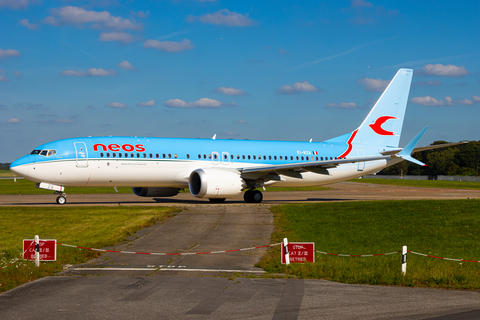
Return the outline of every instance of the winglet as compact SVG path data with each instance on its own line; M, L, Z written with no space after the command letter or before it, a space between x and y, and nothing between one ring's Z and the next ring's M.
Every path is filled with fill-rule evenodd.
M402 151L398 153L398 156L405 160L409 161L422 166L426 166L427 165L418 160L412 157L411 154L416 145L428 128L429 127L425 127L419 134L407 144L407 146L402 149Z

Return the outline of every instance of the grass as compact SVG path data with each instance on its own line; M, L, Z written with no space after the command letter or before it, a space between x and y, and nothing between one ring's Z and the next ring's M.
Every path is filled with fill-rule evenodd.
M0 170L0 177L13 177L14 175L14 173L9 170Z
M167 220L173 216L178 209L163 207L122 207L70 207L38 208L0 207L0 218L2 229L0 233L0 267L7 265L11 260L18 257L22 252L22 239L33 239L34 235L38 235L42 239L55 239L59 242L80 246L98 248L114 246L139 230ZM44 276L52 275L62 270L64 264L75 264L82 263L100 254L96 252L80 250L61 246L57 246L57 261L41 263L40 267L36 268L33 262L21 260L8 268L0 270L0 293L22 284Z
M401 251L402 245L407 245L409 250L442 257L476 260L480 260L480 200L424 200L420 201L382 201L291 205L273 207L275 231L272 235L272 243L281 242L285 236L291 242L315 242L316 250L337 253L360 255ZM480 289L480 263L456 262L430 258L408 254L407 275L401 274L401 254L375 257L340 257L317 254L315 263L284 265L280 264L280 248L276 247L264 256L258 265L270 273L285 273L290 276L323 279L347 283L393 285L464 289Z
M386 185L404 186L415 187L439 188L458 189L469 189L480 190L480 182L460 181L453 181L431 180L413 180L391 179L380 179L368 178L359 179L349 180L350 182L367 183Z

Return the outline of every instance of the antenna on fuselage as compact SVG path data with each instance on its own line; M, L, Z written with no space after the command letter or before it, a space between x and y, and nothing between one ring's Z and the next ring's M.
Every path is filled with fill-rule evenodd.
M313 139L312 137L309 141L311 143Z
M215 135L211 138L214 140L216 140L216 134L213 134Z

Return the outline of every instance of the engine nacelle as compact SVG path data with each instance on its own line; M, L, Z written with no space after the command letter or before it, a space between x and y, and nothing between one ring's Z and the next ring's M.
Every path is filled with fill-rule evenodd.
M246 188L246 184L238 172L215 168L205 168L203 169L197 169L190 174L189 181L189 188L192 195L199 198L207 197L208 198L230 198L235 197L242 193L242 190Z
M143 197L168 197L177 195L181 189L180 188L162 187L135 187L133 188L132 188L135 195Z

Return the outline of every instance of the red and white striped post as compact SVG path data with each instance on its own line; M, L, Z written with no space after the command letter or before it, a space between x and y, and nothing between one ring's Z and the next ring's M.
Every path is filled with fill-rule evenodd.
M290 264L289 253L288 246L288 242L287 238L284 238L283 241L285 257L285 261L286 265L289 265Z
M402 251L402 272L404 276L406 274L407 260L407 246L403 246Z

